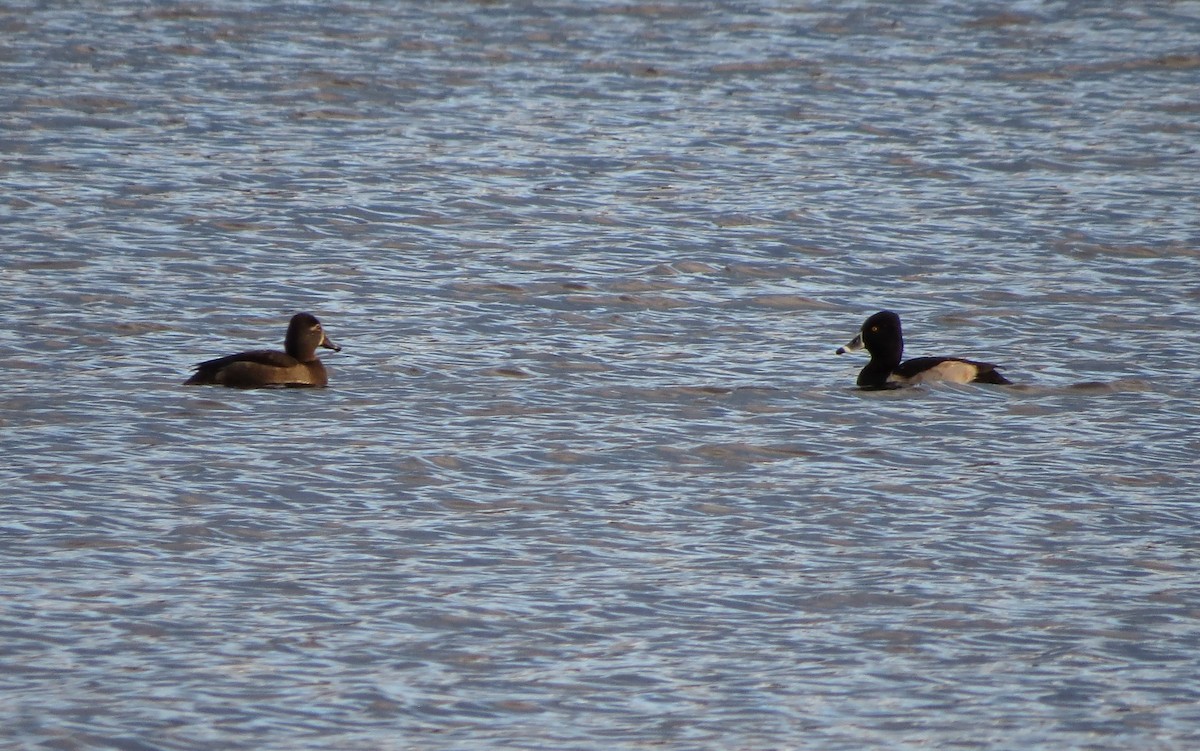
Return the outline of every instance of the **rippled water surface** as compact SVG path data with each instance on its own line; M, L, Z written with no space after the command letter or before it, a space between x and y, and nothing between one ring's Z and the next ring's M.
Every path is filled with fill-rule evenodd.
M1200 347L1200 3L1154 3L562 2L310 3L9 3L1 11L0 311L0 488L0 745L16 749L861 749L865 748L1188 749L1200 742L1200 601L1197 352ZM909 354L958 354L998 362L1017 386L945 386L868 394L852 388L863 358L833 355L870 313L885 307L904 315ZM312 310L344 351L326 354L329 389L246 391L180 386L198 360L280 343L289 315Z

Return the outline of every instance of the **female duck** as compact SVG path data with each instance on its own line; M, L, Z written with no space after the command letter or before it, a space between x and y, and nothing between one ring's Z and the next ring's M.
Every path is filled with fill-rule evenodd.
M920 383L938 381L957 383L970 383L1011 384L1009 380L997 372L997 365L953 357L923 357L910 359L902 363L903 341L900 318L895 312L881 311L871 316L865 321L859 334L845 346L838 349L837 354L866 348L872 358L858 375L857 384L860 388L871 390L893 388Z
M185 385L220 385L239 388L282 387L322 387L327 385L328 379L324 365L316 356L316 348L322 347L338 351L342 349L328 338L317 318L308 313L298 313L292 317L286 334L284 351L262 350L248 351L200 363Z

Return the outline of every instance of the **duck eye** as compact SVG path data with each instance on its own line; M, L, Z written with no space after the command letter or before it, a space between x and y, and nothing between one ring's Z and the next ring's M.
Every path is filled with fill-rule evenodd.
M871 332L874 333L878 332L879 331L879 327L877 326L872 326L871 328Z

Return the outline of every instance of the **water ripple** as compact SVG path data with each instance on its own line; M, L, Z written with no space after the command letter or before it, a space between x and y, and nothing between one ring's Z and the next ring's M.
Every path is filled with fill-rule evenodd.
M123 748L823 748L955 746L1185 748L1196 744L1195 380L1190 361L1199 340L1195 217L1196 12L1185 2L1145 8L761 3L337 5L263 9L225 3L151 8L119 2L100 7L13 6L0 19L16 40L1 61L6 97L0 357L7 377L0 407L5 665L0 683L9 741L21 747ZM902 311L908 355L956 354L999 362L1016 387L942 386L873 394L852 388L864 360L833 355L871 311ZM242 349L280 345L288 315L312 309L344 349L326 357L332 388L249 392L181 386L195 362Z

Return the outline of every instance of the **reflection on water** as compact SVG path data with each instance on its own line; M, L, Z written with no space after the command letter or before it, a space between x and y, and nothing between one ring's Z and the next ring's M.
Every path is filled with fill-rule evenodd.
M434 5L13 7L0 16L13 41L2 65L6 100L1 310L4 608L6 734L18 747L109 748L740 748L955 746L1185 748L1197 742L1196 418L1189 361L1198 341L1196 223L1196 8L1019 7L1002 13L919 5L447 3ZM942 386L877 394L852 389L863 360L832 355L871 311L901 311L909 354L956 354L999 362L1016 387ZM194 362L251 347L272 347L296 310L314 311L345 349L327 356L329 390L244 391L179 386Z

